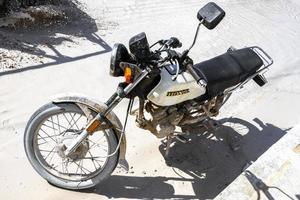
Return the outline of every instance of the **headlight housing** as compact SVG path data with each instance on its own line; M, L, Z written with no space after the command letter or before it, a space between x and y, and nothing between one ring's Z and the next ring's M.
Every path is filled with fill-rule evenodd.
M120 62L128 62L132 61L131 55L129 54L127 49L123 44L117 43L116 43L113 48L111 56L110 69L110 75L115 77L124 76L124 74L123 70L120 66Z

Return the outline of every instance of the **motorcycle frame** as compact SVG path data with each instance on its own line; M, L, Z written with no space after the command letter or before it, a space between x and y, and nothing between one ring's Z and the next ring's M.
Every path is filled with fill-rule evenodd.
M107 115L120 103L122 99L127 97L130 92L152 71L151 67L146 67L134 81L128 85L123 89L119 87L117 91L112 95L106 103L107 107L101 112L97 114L97 116L93 119L91 121L87 126L71 144L71 145L66 148L65 155L66 157L75 151L80 144L89 136L87 135L93 134L96 129L105 121ZM263 67L254 74L238 85L228 89L223 93L226 95L231 93L235 90L242 87L252 78L266 70L269 66L273 64L273 61L269 55L264 51L260 48L256 46L250 47L263 61ZM123 129L121 133L121 139L124 134L124 130ZM117 148L113 154L118 150Z

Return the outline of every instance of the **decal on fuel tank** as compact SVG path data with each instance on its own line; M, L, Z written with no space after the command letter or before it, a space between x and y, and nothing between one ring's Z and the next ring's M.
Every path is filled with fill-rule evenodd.
M185 89L183 90L175 91L167 92L167 95L165 96L176 96L186 94L190 92L189 89Z

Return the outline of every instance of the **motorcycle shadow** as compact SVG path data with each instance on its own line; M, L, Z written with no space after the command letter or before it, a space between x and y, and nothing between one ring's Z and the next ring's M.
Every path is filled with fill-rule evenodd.
M174 173L174 177L144 177L122 176L113 176L103 185L93 191L111 198L156 199L154 198L165 199L177 198L182 199L212 199L215 197L253 162L278 140L288 132L268 123L264 123L256 118L253 123L237 118L227 118L219 120L220 126L216 131L204 133L200 132L196 125L188 136L191 141L188 145L177 141L170 150L168 158L165 159L169 166L173 168ZM174 187L170 184L169 180L174 181L191 182L194 195L176 195ZM165 147L162 143L159 148L162 155L165 156Z

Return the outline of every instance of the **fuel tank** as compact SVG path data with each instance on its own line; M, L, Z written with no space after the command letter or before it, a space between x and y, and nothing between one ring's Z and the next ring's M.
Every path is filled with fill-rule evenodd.
M190 73L186 72L181 72L178 76L176 80L172 81L172 77L174 74L174 70L173 73L169 69L163 68L161 71L161 79L157 86L153 88L151 92L147 95L147 99L153 103L159 106L169 106L173 105L189 100L193 99L202 95L206 93L206 88L199 85L197 83Z

